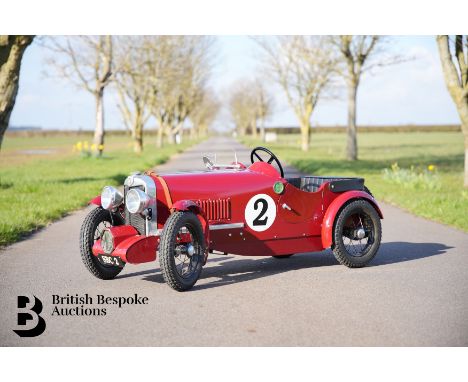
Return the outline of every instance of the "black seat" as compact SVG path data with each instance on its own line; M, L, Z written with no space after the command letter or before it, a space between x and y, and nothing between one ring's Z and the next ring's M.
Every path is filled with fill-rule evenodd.
M308 192L314 192L318 191L323 184L327 182L332 182L344 180L350 180L349 184L344 185L340 184L340 191L346 189L363 189L364 180L361 178L354 178L332 177L306 176L305 177L291 178L287 178L286 180L295 187L303 191ZM344 183L342 182L336 182L339 183Z

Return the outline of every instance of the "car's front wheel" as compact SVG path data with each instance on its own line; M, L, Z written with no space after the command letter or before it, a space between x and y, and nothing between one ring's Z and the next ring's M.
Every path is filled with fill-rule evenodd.
M102 238L102 235L105 229L109 227L122 224L120 217L116 215L111 215L111 213L101 207L97 207L90 212L83 221L80 232L80 251L82 260L89 272L98 278L106 280L113 279L122 271L123 267L111 265L104 265L100 263L96 256L93 255L92 248L96 241Z
M205 246L205 241L202 227L200 222L196 215L191 212L178 212L172 213L167 220L162 233L159 248L159 262L164 279L169 286L177 291L185 291L192 288L197 281L201 273L204 260Z
M338 215L335 222L333 237L333 252L335 257L339 263L348 267L355 268L362 267L368 264L376 255L380 245L382 232L380 218L374 207L367 200L355 200L345 206Z

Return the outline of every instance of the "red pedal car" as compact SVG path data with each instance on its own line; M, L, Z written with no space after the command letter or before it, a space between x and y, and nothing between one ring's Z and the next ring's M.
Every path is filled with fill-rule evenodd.
M133 174L125 180L123 193L111 186L104 187L101 195L91 201L98 206L88 214L82 225L80 235L80 248L83 262L91 273L100 279L112 279L120 273L126 263L136 264L154 261L158 252L161 271L167 284L177 291L189 290L198 280L209 253L214 251L250 256L272 256L276 258L286 258L296 253L319 251L331 247L337 260L348 267L363 267L373 259L380 247L382 214L375 200L360 178L321 177L313 176L285 178L279 159L266 148L258 147L251 151L251 166L236 162L230 165L215 165L207 157L203 158L208 169L204 171L158 175L153 172Z

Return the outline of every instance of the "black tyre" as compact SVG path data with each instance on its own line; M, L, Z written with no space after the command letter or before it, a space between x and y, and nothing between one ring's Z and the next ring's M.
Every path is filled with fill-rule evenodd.
M196 215L190 212L174 212L167 220L162 233L159 248L159 262L164 279L169 286L177 291L185 291L191 289L198 279L201 273L204 260L205 246L205 241L202 227L200 222Z
M84 220L80 232L80 251L82 260L86 267L95 277L106 280L113 279L122 271L123 267L101 264L97 258L92 254L92 248L95 242L102 237L102 234L105 228L122 224L122 220L119 216L114 214L111 217L111 213L101 207L97 207L88 214Z
M376 210L368 201L362 200L355 200L346 205L340 212L335 221L333 237L333 244L332 248L335 257L339 263L348 267L355 268L362 267L368 264L376 255L380 245L382 232L380 218Z
M292 256L294 255L292 254L288 254L290 255L273 255L272 257L276 259L286 259L291 257Z

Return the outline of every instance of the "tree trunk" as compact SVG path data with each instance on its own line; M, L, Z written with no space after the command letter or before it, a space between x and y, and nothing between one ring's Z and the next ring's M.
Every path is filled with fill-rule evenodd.
M138 154L141 154L143 150L143 136L141 126L139 129L138 127L138 131L135 135L134 142L134 152Z
M172 131L173 130L169 128L167 134L167 140L169 144L175 144L175 136Z
M34 36L24 36L0 35L0 150L3 140L4 134L9 125L10 116L14 107L18 90L21 62L25 49L30 45L33 40Z
M162 124L160 122L157 134L156 147L158 148L162 148L163 146L163 138L164 128Z
M454 99L460 119L462 132L464 135L464 149L465 154L464 167L464 187L468 187L468 94L463 95L458 99Z
M138 154L141 154L143 150L143 130L142 115L140 111L136 109L135 113L135 117L133 130L134 146L134 152Z
M262 142L265 142L265 133L264 118L261 119L260 130L260 138Z
M104 91L104 87L101 87L97 92L95 96L96 98L96 122L93 142L96 147L96 156L102 156L104 145L104 137L105 133L104 128L104 105L103 101Z
M464 151L465 155L464 166L464 187L468 188L468 97L465 98L465 104L458 108L459 115L460 115L462 131L464 135Z
M197 138L197 134L198 136L200 133L200 127L199 125L197 126L192 126L192 128L190 130L190 139L193 140Z
M464 187L468 188L468 135L465 135L465 155L464 174ZM468 125L464 127L466 128L464 129L468 129Z
M256 118L253 118L251 122L252 136L252 137L256 139L257 137L257 123Z
M307 151L309 150L310 142L310 124L309 120L303 120L300 125L301 135L301 147L302 151Z
M468 82L466 82L466 77L468 74L466 70L467 65L466 61L458 62L460 75L452 59L449 44L449 39L447 35L441 35L436 38L446 85L446 86L455 104L460 118L462 131L464 135L465 161L464 162L464 187L468 187ZM461 61L463 58L463 49L461 50L462 56Z
M358 81L352 78L348 80L348 116L347 137L347 141L346 156L347 160L354 161L358 159L357 135L356 118L356 102L358 85Z

